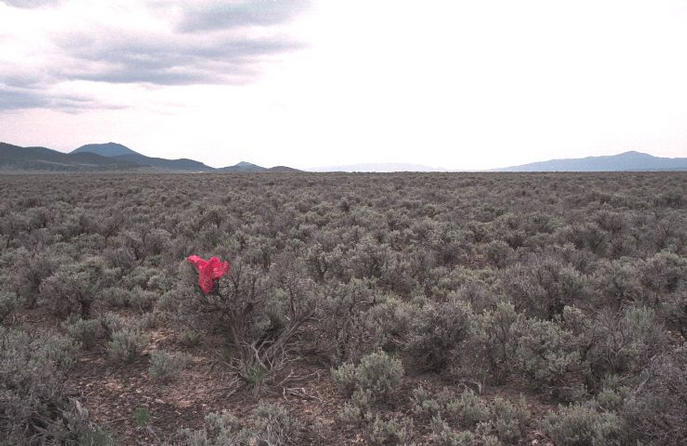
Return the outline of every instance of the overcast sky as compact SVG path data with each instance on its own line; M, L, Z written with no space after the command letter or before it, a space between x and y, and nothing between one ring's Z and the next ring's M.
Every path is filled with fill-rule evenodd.
M86 143L115 141L150 156L172 158L189 157L218 168L244 160L266 166L287 165L299 168L378 162L412 163L451 169L484 169L555 158L613 154L633 149L661 156L687 156L687 0L504 0L442 1L364 0L280 1L0 0L0 141L21 145L42 145L66 152Z

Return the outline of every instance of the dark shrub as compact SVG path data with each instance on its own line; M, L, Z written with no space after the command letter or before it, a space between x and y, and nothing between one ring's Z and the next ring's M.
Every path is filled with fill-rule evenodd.
M418 312L413 322L410 340L408 346L408 350L418 370L431 371L439 371L445 369L462 351L462 344L470 335L472 316L472 311L470 305L453 298L449 302L437 303L426 302Z
M554 442L558 446L620 446L628 444L624 438L624 431L625 427L621 419L614 412L600 412L591 405L576 404L566 407L560 407L557 413L550 413L544 419L542 425L543 430Z
M687 348L680 347L670 352L666 353L657 358L643 371L639 385L635 388L627 399L621 413L635 438L647 443L659 445L687 444L687 367Z

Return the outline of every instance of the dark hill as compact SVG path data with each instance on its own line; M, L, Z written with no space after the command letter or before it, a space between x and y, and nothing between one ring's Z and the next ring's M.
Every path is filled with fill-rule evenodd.
M124 155L138 155L138 153L121 144L110 142L109 143L99 144L88 144L80 147L71 152L72 154L85 152L98 154L98 155L106 157L112 157Z
M75 149L72 153L78 153L89 152L142 166L161 170L178 171L213 171L214 169L200 162L188 159L180 159L172 160L145 156L121 144L111 142L103 144L88 144Z
M139 165L126 160L114 159L87 152L68 154L42 147L22 147L4 143L0 143L0 169L9 170L75 171L125 170L140 169Z
M233 166L216 169L194 160L185 158L173 160L146 156L118 143L111 142L102 144L88 144L80 147L68 154L43 147L21 147L0 142L0 170L16 170L86 171L115 170L162 171L177 172L296 172L298 170L283 166L279 166L269 169L247 162L241 162Z
M226 172L264 172L269 170L265 168L245 161L241 161L235 165L221 168L217 171Z
M285 173L290 173L301 172L300 170L293 168L285 166L276 166L266 169L270 172Z
M597 156L574 159L561 159L538 162L517 166L508 167L494 170L503 172L568 171L590 172L607 171L645 171L668 170L687 170L687 158L670 158L656 157L648 154L635 151L629 151L617 155L607 156Z
M189 159L180 159L172 160L160 158L149 157L136 153L131 154L121 155L112 158L119 160L136 163L141 166L147 166L157 169L173 171L201 171L205 172L214 171L215 169L200 162Z

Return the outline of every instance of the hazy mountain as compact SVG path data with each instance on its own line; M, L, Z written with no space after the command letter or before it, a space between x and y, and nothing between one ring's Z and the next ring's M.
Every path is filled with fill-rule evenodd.
M595 156L573 159L559 159L497 169L493 171L512 172L559 171L575 171L584 172L607 171L644 171L667 170L687 170L687 158L671 158L655 157L648 154L635 151L629 151L617 155L607 156Z
M290 173L301 172L300 170L293 168L285 166L275 166L273 167L269 168L266 170L270 172L285 173Z
M157 169L172 171L191 171L196 172L200 171L207 172L214 171L215 169L200 162L194 160L182 158L173 160L160 158L148 157L138 153L121 155L112 158L117 159L124 160L135 163L141 166L148 166Z
M88 152L111 158L136 164L140 166L163 170L176 171L213 171L213 168L200 162L188 159L178 159L172 160L161 158L149 157L134 151L123 145L111 142L103 144L90 144L82 146L72 152L71 154Z
M80 147L72 151L71 153L81 153L85 152L94 153L106 157L112 157L124 155L131 155L133 154L138 155L138 153L132 150L127 147L117 143L111 142L103 144L88 144Z
M22 147L4 143L0 143L0 170L29 170L72 171L132 170L139 169L139 165L126 160L104 157L94 153L85 152L68 154L43 147Z
M309 169L307 170L314 172L402 172L406 171L411 172L442 172L446 170L422 165L399 163L371 163L367 164L361 163L362 164L357 164L337 166L332 166Z
M263 172L269 170L265 168L245 161L241 161L235 165L219 168L218 171L225 172Z

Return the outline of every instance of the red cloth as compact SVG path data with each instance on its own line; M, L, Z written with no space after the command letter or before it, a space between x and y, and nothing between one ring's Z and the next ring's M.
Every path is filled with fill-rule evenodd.
M205 296L214 288L214 282L229 270L229 261L222 262L216 257L212 257L207 261L193 254L186 259L191 263L192 263L199 275L198 283Z

